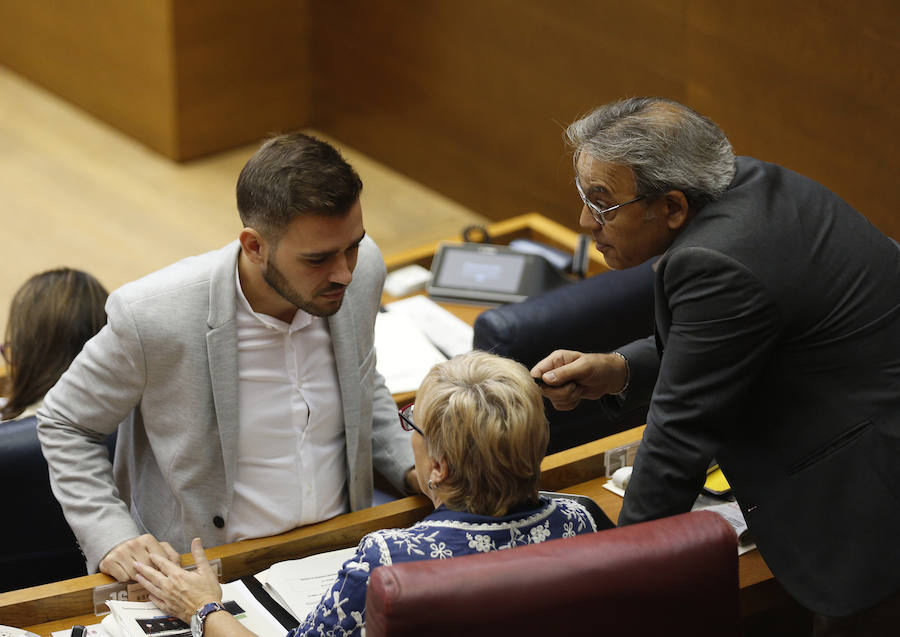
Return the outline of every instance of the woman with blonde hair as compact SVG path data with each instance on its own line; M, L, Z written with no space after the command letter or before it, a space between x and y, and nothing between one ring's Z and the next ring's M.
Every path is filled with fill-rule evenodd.
M444 559L467 554L512 548L597 530L597 522L583 506L571 500L539 497L538 482L549 435L541 394L527 370L520 363L482 352L470 352L434 366L419 387L416 403L400 410L400 425L414 432L411 439L420 486L435 505L435 511L410 528L377 531L364 536L355 555L343 565L333 586L310 615L288 637L316 634L358 635L364 629L366 587L372 570L382 565L426 559ZM199 568L190 573L165 558L151 555L156 569L138 564L138 581L146 587L158 608L191 622L194 636L221 637L252 634L228 613L221 613L221 589L207 562L199 541L195 539L191 548Z
M81 350L84 344L106 324L105 306L107 291L94 277L84 271L67 268L59 268L33 275L18 290L12 300L9 313L5 339L0 350L7 364L8 400L0 412L0 419L7 420L33 415L46 393L57 381Z

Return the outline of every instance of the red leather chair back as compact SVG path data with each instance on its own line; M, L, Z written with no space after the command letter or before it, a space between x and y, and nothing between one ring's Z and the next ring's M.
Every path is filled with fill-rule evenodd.
M513 549L442 560L426 560L376 568L371 575L366 598L366 629L368 637L516 635L663 635L688 634L698 637L724 637L741 634L738 594L737 540L731 527L713 512L697 512L615 529Z

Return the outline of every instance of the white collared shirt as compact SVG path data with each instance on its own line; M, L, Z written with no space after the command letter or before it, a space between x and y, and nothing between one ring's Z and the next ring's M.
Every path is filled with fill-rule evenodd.
M281 533L299 526L323 520L348 511L346 456L342 404L331 338L326 318L316 317L298 309L290 324L265 314L254 312L242 291L236 270L240 429L233 503L226 525L226 537L229 542Z

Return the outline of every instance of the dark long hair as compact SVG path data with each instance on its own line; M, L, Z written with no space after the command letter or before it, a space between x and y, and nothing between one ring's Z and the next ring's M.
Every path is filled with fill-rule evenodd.
M0 413L3 421L17 417L29 406L40 400L66 370L88 340L106 324L105 302L108 294L104 287L92 276L85 272L68 268L59 268L34 275L19 288L11 303L3 352L7 360L10 392L8 402Z

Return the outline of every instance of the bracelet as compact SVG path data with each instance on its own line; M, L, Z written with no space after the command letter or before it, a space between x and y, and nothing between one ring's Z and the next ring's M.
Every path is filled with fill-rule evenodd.
M626 374L626 378L625 383L623 388L617 392L614 393L614 395L622 396L628 390L630 382L630 367L627 359L624 355L617 351L610 353L621 358L625 365Z

